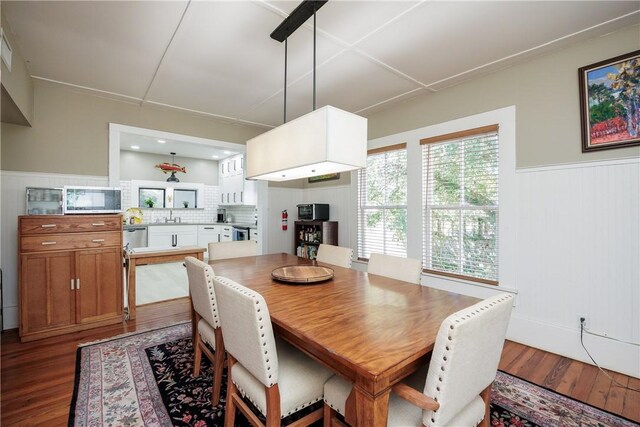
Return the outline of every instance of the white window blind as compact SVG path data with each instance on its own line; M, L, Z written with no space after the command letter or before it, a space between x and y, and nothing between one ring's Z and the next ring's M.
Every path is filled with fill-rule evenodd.
M498 277L498 132L497 124L484 127L421 140L423 156L423 211L424 233L423 244L424 264L431 272L465 278L497 285Z
M370 151L367 160L367 167L358 171L358 258L367 260L372 252L406 257L407 191L407 168L406 143Z

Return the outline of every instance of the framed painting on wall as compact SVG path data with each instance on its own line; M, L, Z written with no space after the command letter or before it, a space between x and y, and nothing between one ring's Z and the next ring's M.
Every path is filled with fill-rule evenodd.
M340 178L340 173L330 173L332 174L318 175L320 176L310 177L308 179L308 183L313 183L331 180L336 180Z
M579 84L581 111L582 143L582 152L640 145L640 51L635 51L630 53L579 68Z

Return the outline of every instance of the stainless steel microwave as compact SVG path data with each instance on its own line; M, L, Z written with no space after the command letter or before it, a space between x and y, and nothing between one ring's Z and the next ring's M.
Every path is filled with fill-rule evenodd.
M301 204L297 205L298 211L298 220L304 220L325 221L329 220L330 215L329 212L329 204L319 204L314 203L310 204Z
M65 186L63 193L63 208L64 214L86 214L117 213L122 212L122 196L121 189L110 187Z

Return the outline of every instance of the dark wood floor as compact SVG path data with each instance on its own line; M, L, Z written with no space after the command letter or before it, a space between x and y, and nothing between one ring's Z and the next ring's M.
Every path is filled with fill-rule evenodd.
M190 319L188 299L181 299L139 307L136 320L127 324L122 324L21 344L15 331L10 331L2 335L1 363L0 426L31 425L55 426L67 424L69 406L73 389L76 351L78 343L102 339L126 332L150 329ZM640 422L640 393L616 386L595 367L516 343L507 342L503 352L500 369L525 379L595 406ZM640 390L640 380L615 373L610 373L619 382Z

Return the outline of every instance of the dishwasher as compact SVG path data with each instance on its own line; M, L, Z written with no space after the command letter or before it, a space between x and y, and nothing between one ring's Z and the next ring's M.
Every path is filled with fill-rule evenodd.
M130 227L123 230L123 245L128 249L132 249L146 247L148 246L148 230L146 226L142 226L138 227Z

